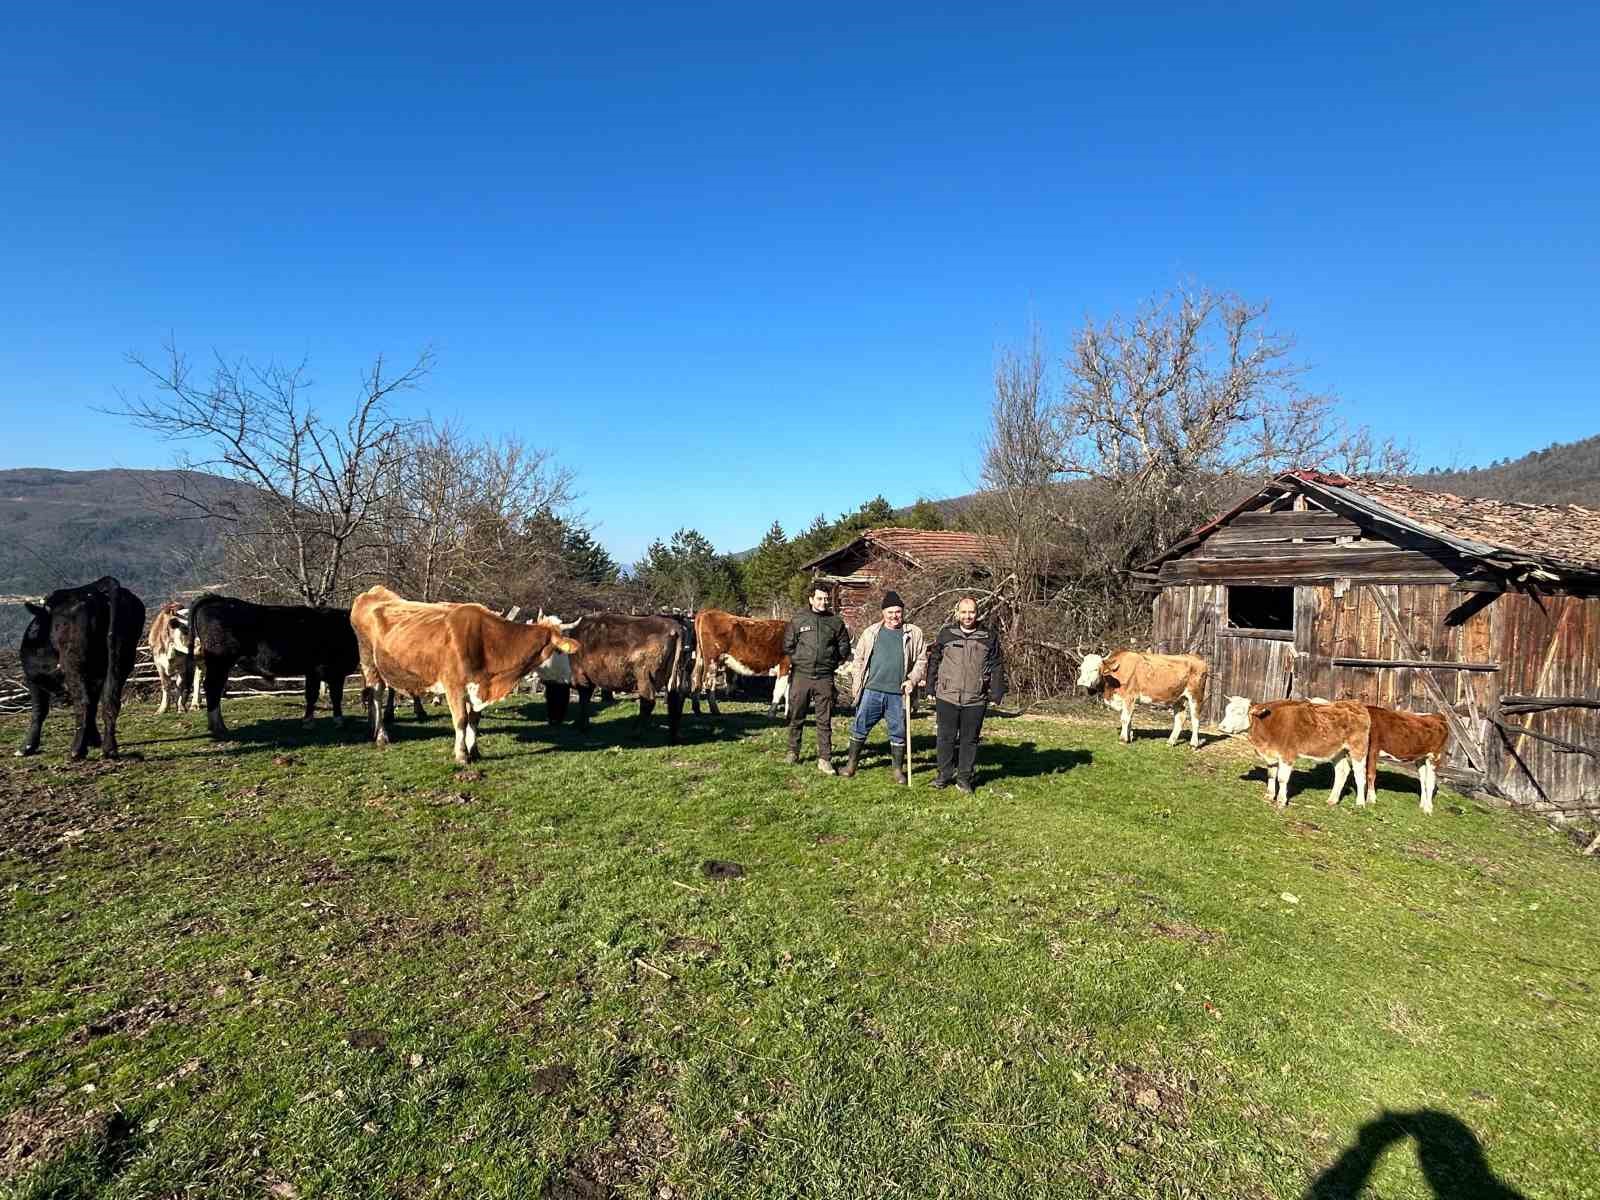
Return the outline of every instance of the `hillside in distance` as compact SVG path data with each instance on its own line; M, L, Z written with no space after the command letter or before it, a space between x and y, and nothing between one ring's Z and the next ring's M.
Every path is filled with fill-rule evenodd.
M188 517L164 494L175 489L180 472L118 469L81 471L23 468L0 471L0 595L37 597L58 587L80 584L110 573L135 591L151 610L178 590L213 581L222 545L213 521ZM0 637L9 643L19 637L29 617L20 603L0 604ZM186 473L188 484L213 495L241 489L241 485L215 476Z
M1421 487L1473 497L1546 504L1574 504L1600 510L1600 435L1569 443L1556 443L1513 460L1503 460L1485 467L1456 471L1434 471L1413 477L1412 482Z

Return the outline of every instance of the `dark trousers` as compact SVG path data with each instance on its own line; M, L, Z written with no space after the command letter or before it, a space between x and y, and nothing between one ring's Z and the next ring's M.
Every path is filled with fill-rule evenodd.
M968 705L957 705L944 700L936 700L936 740L938 777L947 782L958 779L970 786L972 782L978 741L987 706L983 701Z
M832 677L818 678L796 674L792 676L788 712L789 734L789 748L792 753L799 754L803 737L804 724L808 712L814 705L816 716L816 731L819 759L831 757L831 721L834 703L834 681Z

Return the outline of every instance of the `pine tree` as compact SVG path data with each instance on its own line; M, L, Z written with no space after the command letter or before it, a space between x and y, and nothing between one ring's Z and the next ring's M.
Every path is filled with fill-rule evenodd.
M906 519L906 524L912 528L933 531L944 530L947 526L937 507L926 498L919 498Z

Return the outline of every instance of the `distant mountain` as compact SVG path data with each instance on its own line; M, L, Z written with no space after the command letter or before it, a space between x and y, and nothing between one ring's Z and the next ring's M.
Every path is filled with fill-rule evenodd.
M1485 467L1456 471L1434 471L1414 476L1411 481L1421 487L1466 496L1544 504L1575 504L1600 510L1600 435L1569 443L1558 443L1513 460L1502 460Z
M209 520L186 517L163 493L176 490L180 472L132 470L65 471L25 468L0 471L0 597L37 597L57 587L80 584L110 573L134 590L152 610L178 590L213 581L221 550L219 532ZM27 625L27 611L14 601L0 604L0 639L12 643ZM242 490L242 485L214 476L184 472L186 485L214 496Z

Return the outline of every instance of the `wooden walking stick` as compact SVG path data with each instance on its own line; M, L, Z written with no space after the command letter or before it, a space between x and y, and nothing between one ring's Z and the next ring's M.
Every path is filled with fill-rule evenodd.
M911 695L910 690L903 690L902 695L904 707L904 719L906 739L905 760L905 770L906 786L911 787L912 765L912 727L911 720L912 716ZM1599 836L1596 842L1600 842Z

